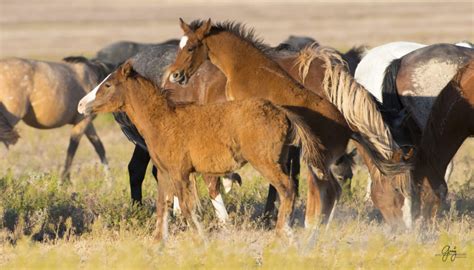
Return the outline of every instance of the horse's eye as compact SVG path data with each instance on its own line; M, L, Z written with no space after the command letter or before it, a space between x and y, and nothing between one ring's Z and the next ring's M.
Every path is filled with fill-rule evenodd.
M104 84L106 88L110 88L111 86L111 84L107 82Z
M188 52L192 52L195 48L195 46L191 46L188 48Z

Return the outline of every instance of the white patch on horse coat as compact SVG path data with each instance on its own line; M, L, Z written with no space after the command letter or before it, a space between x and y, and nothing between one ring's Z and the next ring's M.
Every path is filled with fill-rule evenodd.
M426 46L427 45L409 42L392 42L369 50L367 53L357 66L354 77L356 81L369 91L378 101L382 102L382 85L386 69L393 60L400 58L409 53L415 50Z
M173 216L177 216L181 214L181 210L180 208L179 201L178 197L174 196L173 197Z
M411 205L411 199L405 196L404 199L404 203L402 209L403 216L403 220L405 224L405 225L409 230L412 226L412 222Z
M181 40L180 38L179 46L181 49L185 47L187 43L188 39L188 37L186 36L182 36Z
M100 87L111 75L110 73L104 80L100 83L90 92L79 101L78 108L77 107L78 112L82 114L86 113L86 109L90 104L92 102L95 100L97 92Z
M232 190L233 180L226 177L223 177L222 182L224 189L225 193L226 193L230 192L231 188Z
M461 47L470 48L472 48L470 49L474 48L472 45L466 42L459 42L454 45Z
M452 79L458 70L459 66L456 62L447 62L443 59L432 58L422 65L416 68L411 76L411 80L415 89L411 89L414 91L414 96L421 97L424 98L408 98L408 101L414 105L409 107L412 115L421 129L425 128L432 107L437 96Z
M228 214L223 201L221 194L219 194L213 199L211 199L211 201L215 209L216 214L220 222L225 223L227 223L226 222L228 218Z

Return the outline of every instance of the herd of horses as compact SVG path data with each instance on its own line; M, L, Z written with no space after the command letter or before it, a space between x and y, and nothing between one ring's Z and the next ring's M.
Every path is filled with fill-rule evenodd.
M220 191L222 186L227 193L233 184L243 182L235 171L247 163L251 164L270 184L264 217L275 217L275 201L279 200L276 227L278 235L291 235L291 219L299 185L300 157L308 168L305 216L305 228L316 228L322 223L330 223L341 193L341 181L352 178L355 150L345 153L351 139L370 173L370 195L374 204L381 212L386 222L394 227L411 228L414 220L435 221L447 193L445 172L454 155L466 138L474 134L474 49L471 43L425 45L407 42L393 42L369 50L358 46L345 53L319 44L312 39L292 36L277 47L270 47L257 38L252 30L233 22L215 23L197 20L189 24L180 19L180 26L184 34L180 40L169 40L159 44L115 43L99 51L94 59L69 57L58 63L12 58L0 61L0 141L7 146L15 144L19 137L14 127L20 120L33 127L47 129L69 124L73 125L62 179L70 178L70 167L80 139L84 133L95 148L103 164L107 167L105 150L92 124L94 114L112 112L126 137L136 145L128 167L132 201L142 203L142 184L150 159L153 165L153 176L158 180L156 238L165 239L168 233L168 210L173 203L173 212L179 212L189 225L202 230L195 211L199 204L193 174L202 174L218 219L225 224L228 216Z

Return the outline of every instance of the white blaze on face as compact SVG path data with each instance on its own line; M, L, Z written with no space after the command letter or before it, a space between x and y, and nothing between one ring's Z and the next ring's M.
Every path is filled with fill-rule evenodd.
M86 114L86 110L90 103L94 101L96 97L96 94L101 85L112 75L110 73L105 79L90 92L79 101L78 108L78 112L82 114Z
M215 199L211 199L211 201L215 209L216 214L220 222L224 223L225 224L228 218L228 214L226 210L225 205L223 201L221 194L217 195Z
M180 40L179 46L181 49L185 47L187 43L188 39L188 38L187 36L183 36Z
M411 199L407 197L404 198L404 203L402 208L403 218L405 225L408 229L411 229L412 225L412 221L411 206Z

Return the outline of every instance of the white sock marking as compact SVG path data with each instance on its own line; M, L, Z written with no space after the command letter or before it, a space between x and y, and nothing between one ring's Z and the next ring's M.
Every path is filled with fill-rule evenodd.
M222 182L224 189L225 193L227 194L232 189L233 181L233 180L226 177L223 177Z
M221 194L218 194L215 199L211 199L211 201L215 209L216 214L220 222L225 223L227 223L226 222L228 218L228 214L226 210L225 205L222 198Z
M173 215L176 216L180 215L181 213L180 204L179 206L179 201L178 197L174 196L173 197Z

